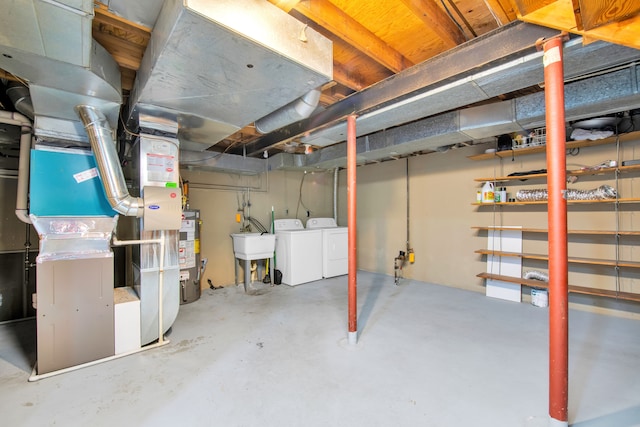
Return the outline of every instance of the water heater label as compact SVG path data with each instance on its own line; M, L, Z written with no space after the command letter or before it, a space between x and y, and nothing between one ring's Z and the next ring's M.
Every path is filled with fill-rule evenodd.
M195 232L195 220L189 220L183 219L181 225L180 232L191 232L191 233ZM187 239L190 240L194 240L192 239Z
M75 180L78 184L97 177L98 173L97 168L93 168L74 174L73 176Z
M157 205L153 204L155 205L149 205L149 209L156 210L160 209L160 207L161 206Z
M196 253L195 248L194 241L188 241L180 240L179 243L179 265L180 269L195 268L196 266Z

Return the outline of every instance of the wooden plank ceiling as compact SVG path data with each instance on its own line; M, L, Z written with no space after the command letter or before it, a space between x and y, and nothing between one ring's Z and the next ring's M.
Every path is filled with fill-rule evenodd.
M640 48L640 2L627 0L360 0L267 0L333 41L334 80L324 86L320 103L326 106L408 68L512 21L518 19L584 35L591 39L601 39ZM110 12L106 5L96 2L93 29L93 37L108 50L121 67L123 91L125 98L132 87L136 73L150 37L151 29L125 20ZM259 137L249 125L213 149L251 141Z
M515 0L519 19L528 22L582 35L586 41L595 40L602 40L635 48L640 49L640 1L636 0Z

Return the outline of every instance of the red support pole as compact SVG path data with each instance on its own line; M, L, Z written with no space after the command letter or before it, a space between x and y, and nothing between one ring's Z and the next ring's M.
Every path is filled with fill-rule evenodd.
M350 115L347 119L347 188L348 210L348 332L348 343L353 344L357 343L357 267L356 236L356 115Z
M563 63L563 37L557 37L543 42L547 141L546 146L548 182L549 294L549 411L552 426L568 426L568 281L567 222L567 205L565 197L566 187L566 141Z

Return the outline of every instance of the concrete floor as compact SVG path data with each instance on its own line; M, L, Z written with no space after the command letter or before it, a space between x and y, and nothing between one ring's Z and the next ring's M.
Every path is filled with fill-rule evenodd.
M0 425L7 426L266 426L412 426L535 427L548 425L547 404L547 309L488 298L482 294L412 281L395 286L391 277L361 272L358 276L359 298L359 341L354 347L346 344L346 276L300 286L259 287L251 296L236 288L203 291L202 299L182 307L169 335L170 345L31 383L27 382L35 357L34 320L0 325ZM576 427L640 427L640 321L574 311L570 312L570 423Z

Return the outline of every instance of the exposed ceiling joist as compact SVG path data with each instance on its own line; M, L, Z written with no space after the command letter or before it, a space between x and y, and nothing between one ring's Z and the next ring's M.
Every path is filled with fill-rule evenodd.
M333 79L344 86L349 88L355 91L359 91L363 89L369 85L359 76L354 73L351 73L342 66L334 63L333 74Z
M135 73L139 68L141 60L151 35L151 29L141 25L128 21L109 11L106 5L96 2L94 7L95 13L92 23L94 39L101 45L106 48L121 68L122 78L122 85L124 90L131 90L135 77Z
M437 34L444 42L447 47L451 48L463 43L467 40L461 30L457 27L450 17L432 0L402 0L403 3L418 17L424 22L426 26Z
M507 0L484 0L485 4L491 13L499 23L501 25L505 25L510 22L517 19L516 14L511 2Z
M271 3L277 6L281 9L288 13L301 1L299 0L270 0Z
M632 17L640 13L640 2L632 1L573 0L574 6L574 11L577 2L578 7L576 14L578 29L587 31Z
M388 0L373 2L366 0L268 0L274 5L333 41L333 83L322 88L321 105L339 116L354 110L352 103L362 98L352 92L368 92L367 88L387 79L395 73L420 68L422 63L462 44L509 24L518 19L557 30L562 30L581 35L585 44L599 39L640 49L640 2L636 0ZM123 96L132 88L141 60L151 36L151 27L157 18L157 6L164 0L141 0L135 3L123 0L94 0L93 38L104 47L120 66ZM229 150L248 143L248 148L262 144L265 136L256 135L254 129L242 129L218 146ZM17 78L0 70L0 78L12 80ZM282 135L265 138L277 141ZM506 95L496 94L498 98L509 99ZM483 61L474 53L473 58ZM331 107L337 103L343 107Z
M392 71L398 73L414 64L400 53L388 45L365 27L327 0L315 0L311 2L301 2L293 8L305 17L316 23L372 59ZM268 0L276 5L278 0Z
M518 18L524 21L581 35L588 40L602 40L634 48L640 49L640 5L637 1L617 0L514 0L519 12Z

